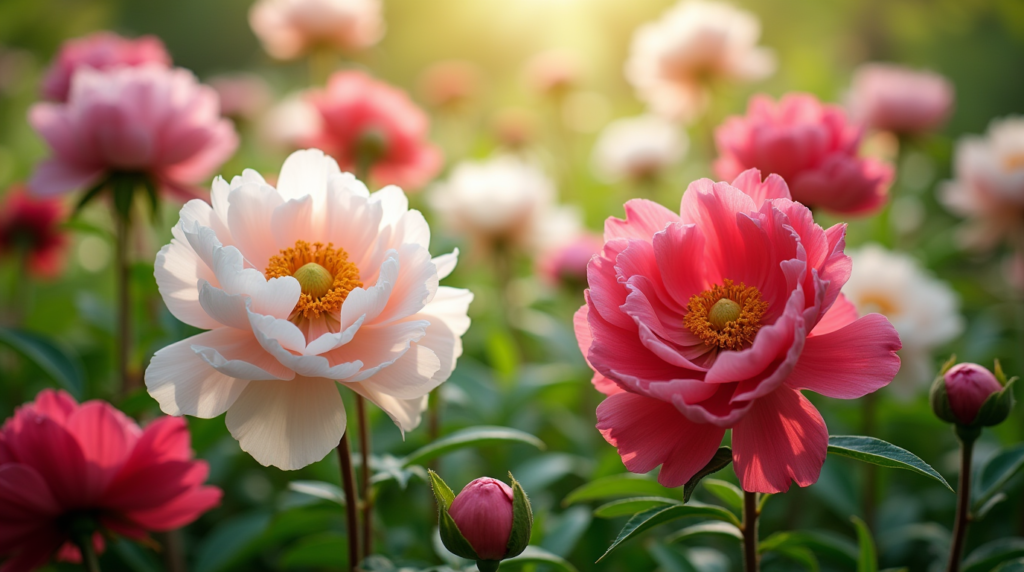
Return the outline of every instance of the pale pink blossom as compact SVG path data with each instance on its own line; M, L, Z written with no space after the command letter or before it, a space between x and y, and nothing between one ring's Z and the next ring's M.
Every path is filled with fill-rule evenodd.
M301 146L319 148L334 158L343 170L355 172L363 168L365 163L369 165L369 177L375 184L384 185L392 184L401 186L409 191L419 189L439 172L444 162L440 149L429 141L429 118L424 111L413 103L405 92L359 71L341 71L330 76L326 89L312 91L306 98L320 115L319 128L300 141Z
M789 93L776 102L764 95L756 95L750 101L746 116L732 116L716 129L715 138L719 156L714 165L717 176L726 180L734 178L747 169L759 169L762 173L779 175L788 183L794 199L806 205L845 214L867 214L880 210L888 199L888 188L893 176L891 167L876 160L862 157L858 154L863 128L849 122L840 107L823 104L810 94Z
M366 48L378 42L384 34L381 0L259 0L251 8L249 14L250 25L266 51L274 58L285 60L293 59L319 48L348 52Z
M72 79L76 71L82 68L101 70L119 67L134 67L146 65L157 65L168 68L171 64L171 58L160 39L154 36L145 36L135 39L128 39L111 32L103 31L65 42L44 77L42 89L45 98L61 102L66 101L72 86Z
M805 206L792 201L785 181L774 175L762 182L760 173L750 169L730 184L699 180L685 191L679 215L646 199L626 202L626 220L607 219L603 252L589 263L586 303L574 319L579 346L595 372L594 385L608 396L597 409L598 430L618 451L629 471L645 473L662 464L658 482L671 487L682 486L714 456L726 431L732 429L733 461L744 491L774 493L786 491L792 481L803 487L816 482L826 455L829 435L822 417L800 391L809 390L837 399L855 399L885 386L898 373L900 341L895 330L882 315L871 314L858 319L855 308L839 293L851 272L850 258L843 254L845 225L822 229Z
M579 83L581 74L580 65L577 57L567 51L555 49L539 53L531 58L526 64L526 79L529 86L539 94L549 96L558 96L563 95Z
M775 71L775 58L771 51L757 45L760 37L760 23L755 15L726 3L701 0L683 0L664 13L659 20L644 25L635 32L625 70L627 79L633 86L639 98L648 104L654 112L676 120L691 121L703 113L710 99L709 84L716 82L749 82L767 77Z
M954 163L954 180L944 184L940 191L940 199L950 211L968 219L959 237L966 246L979 249L990 249L1004 239L1024 245L1024 117L1009 117L992 122L985 136L965 136L956 145Z
M259 120L258 130L260 138L271 147L288 152L296 150L302 147L302 142L309 139L322 130L322 120L318 111L308 100L308 92L300 91L288 95L268 109Z
M953 110L954 88L947 78L932 72L915 70L892 64L871 63L863 65L855 72L851 89L849 105L852 118L870 128L902 134L918 134L936 130L944 123Z
M114 69L104 72L82 68L75 75L67 103L38 103L29 110L29 122L51 148L52 156L38 165L29 183L29 188L43 196L86 189L117 173L143 173L164 191L179 197L194 197L198 191L195 185L205 180L233 154L239 142L231 121L221 118L216 91L200 84L190 72L151 64L146 66Z
M418 83L419 92L424 101L433 106L441 108L455 108L464 104L476 96L480 89L481 79L481 72L477 65L469 61L457 60L449 60L434 63L425 69L420 76Z
M73 526L95 528L93 542L99 552L105 548L104 535L119 534L134 540L146 540L150 532L176 529L190 523L221 502L222 490L205 484L209 470L206 462L194 459L186 424L180 418L160 417L143 428L108 403L96 400L79 404L64 391L43 390L33 402L20 406L0 429L0 558L6 558L3 570L13 572L38 569L52 559L81 562L81 554L69 532Z
M261 76L251 73L234 73L215 76L209 79L208 83L218 94L221 112L224 116L246 120L253 119L264 111L270 104L272 100L271 88Z
M262 464L295 470L319 460L337 446L347 424L338 386L338 382L382 408L403 432L417 427L429 393L448 378L461 351L461 337L470 325L466 312L473 295L467 291L438 285L455 267L457 253L432 258L429 252L430 229L419 211L409 210L406 195L395 186L374 193L318 150L296 151L285 161L275 189L252 169L228 183L220 177L214 181L210 204L195 199L184 206L170 242L156 257L155 274L159 290L171 313L184 323L207 331L158 350L145 373L146 386L166 414L212 418L226 412L225 424L240 446Z
M538 256L537 263L538 272L540 276L550 283L557 284L562 282L575 283L585 283L587 276L587 266L592 257L599 253L602 249L604 242L600 236L589 232L581 232L575 237L547 249Z
M608 181L655 179L682 160L689 146L689 141L684 131L677 125L658 116L644 115L614 121L603 129L594 146L592 162L595 171Z

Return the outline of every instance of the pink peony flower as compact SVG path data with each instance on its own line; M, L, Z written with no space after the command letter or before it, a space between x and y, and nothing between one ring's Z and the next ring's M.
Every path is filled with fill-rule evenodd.
M653 112L675 120L692 121L704 112L710 99L709 86L719 81L748 82L762 79L772 74L776 66L774 55L769 49L757 45L761 33L759 21L755 15L726 3L700 0L684 0L669 9L659 20L640 27L634 34L625 71L627 79L635 89L639 98L648 104Z
M43 97L54 101L63 102L67 100L72 88L72 79L76 71L82 68L101 70L119 67L134 67L148 65L157 65L165 68L171 66L171 58L161 40L154 36L145 36L135 39L128 39L111 32L104 31L68 41L63 44L56 58L47 72L42 85Z
M405 194L394 186L372 193L349 173L341 173L336 162L317 150L295 152L284 162L276 189L251 169L231 181L214 180L211 203L193 199L183 207L171 241L156 257L155 274L160 292L172 315L191 326L209 330L157 351L145 373L146 386L166 414L211 418L226 412L226 425L239 444L261 464L296 470L319 460L337 446L346 428L345 410L337 386L339 382L382 408L404 432L417 427L428 393L448 378L461 351L461 337L470 325L466 312L473 295L467 291L437 285L455 267L457 253L431 258L428 250L431 231L419 211L409 210Z
M1003 391L1003 387L992 372L982 366L971 363L961 363L954 366L944 374L945 387L950 407L953 413L960 422L966 425L973 423L985 401L993 394Z
M513 491L509 486L499 480L483 476L467 484L455 498L449 508L449 513L459 530L472 547L481 560L502 560L506 555L507 547L513 524Z
M460 60L449 60L434 63L424 70L420 76L418 83L419 92L421 96L429 105L440 108L449 109L456 108L467 102L477 95L480 90L481 78L481 73L478 67L472 62Z
M537 261L538 272L540 276L550 283L555 284L566 282L577 284L586 282L588 264L592 257L599 253L603 247L603 241L600 236L586 232L581 232L574 237L542 252Z
M102 551L104 544L101 532L120 534L133 539L144 539L150 531L166 531L184 526L220 503L221 489L203 485L209 471L206 462L193 459L187 427L182 419L161 417L142 430L135 422L104 401L89 401L80 405L64 391L43 390L34 402L22 406L0 427L0 558L7 557L3 570L31 570L44 565L52 557L80 562L81 554L70 536L72 528L92 529L95 546Z
M851 117L872 129L909 134L914 134L932 131L941 126L952 112L954 100L954 87L945 77L932 72L918 71L895 65L874 63L861 66L854 75L850 98Z
M200 85L191 73L182 69L168 69L151 64L142 67L117 69L106 72L84 69L76 73L69 99L65 104L39 103L30 108L29 121L51 148L53 156L39 164L29 183L30 189L41 195L53 195L87 188L118 172L146 173L164 192L186 198L196 196L195 184L207 177L233 154L239 141L231 122L220 117L217 94L210 88Z
M580 347L595 373L593 384L609 397L597 407L598 430L617 449L629 471L644 473L662 464L658 482L671 487L682 486L713 457L727 429L732 429L733 460L744 491L774 493L787 491L792 480L802 487L816 482L826 455L828 433L821 416L800 390L809 390L842 400L856 398L885 386L898 373L900 341L895 330L882 315L870 314L858 319L855 308L839 294L852 269L848 256L843 254L845 225L819 228L806 207L792 201L785 182L775 175L762 182L759 171L749 170L730 184L701 180L689 185L678 215L648 200L626 202L627 220L607 219L603 252L589 263L586 302L573 320Z
M577 57L573 54L562 50L550 50L536 54L526 64L526 80L531 89L541 95L558 97L565 94L579 83L581 74L581 67Z
M209 79L208 83L218 94L221 112L224 116L246 120L253 119L267 109L273 99L270 87L262 77L254 73L239 73L219 75Z
M7 256L16 255L21 251L25 257L25 263L28 271L40 277L51 278L57 275L62 268L68 241L66 235L60 228L66 213L62 202L56 199L39 198L29 195L21 185L13 187L8 193L0 206L0 255Z
M249 19L250 25L266 51L274 58L285 60L293 59L318 48L325 48L343 51L351 51L366 48L376 43L384 35L381 0L259 0L250 8Z
M768 96L758 95L751 98L746 117L733 116L716 129L715 140L720 155L714 165L717 176L723 179L731 179L750 168L781 176L788 184L794 199L809 206L819 206L834 212L849 214L867 214L878 210L886 203L888 187L893 177L892 168L875 160L857 157L862 135L861 128L848 122L843 111L838 106L824 105L810 94L788 94L775 103Z
M968 219L967 224L961 231L960 239L966 247L984 250L992 248L1005 239L1017 244L1024 244L1024 228L1024 117L1009 117L993 121L985 136L966 136L957 142L953 167L955 180L945 183L940 190L940 199L949 210Z
M429 142L429 117L400 90L358 71L341 71L331 76L326 89L312 92L308 98L321 116L320 128L301 141L302 146L320 148L337 160L343 170L354 172L361 167L360 161L372 163L369 173L374 182L381 185L394 184L410 189L417 189L424 185L440 171L443 162L440 150Z

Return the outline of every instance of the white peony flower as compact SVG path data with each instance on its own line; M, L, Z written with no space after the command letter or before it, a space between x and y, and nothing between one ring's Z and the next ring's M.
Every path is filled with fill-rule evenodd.
M626 179L639 180L655 177L681 160L688 149L688 139L678 125L652 114L637 117L620 119L609 124L600 134L593 150L592 163L596 172L604 178L611 181Z
M899 353L902 363L899 373L890 387L898 396L907 397L928 386L935 374L933 351L956 338L963 331L964 323L959 311L959 299L954 290L946 283L933 277L912 256L887 250L875 244L869 244L857 250L847 252L853 262L853 273L841 292L856 308L859 314L880 313L887 317L896 329L903 345Z
M316 107L307 101L307 94L303 92L297 92L289 95L266 111L259 123L259 134L262 140L271 146L293 152L299 146L299 142L307 139L322 129L322 118Z
M969 219L962 237L968 247L991 248L1004 238L1010 237L1024 242L1024 117L1009 117L991 122L986 136L968 136L961 139L956 146L954 166L955 180L945 183L940 192L941 201L953 212Z
M465 235L488 246L502 243L533 251L537 251L576 234L581 225L581 217L578 211L571 207L555 205L556 191L553 182L538 168L525 160L509 155L503 155L479 162L463 162L455 166L447 180L435 185L429 197L430 204L437 213L445 228L455 233Z
M250 9L249 19L251 27L267 52L274 58L285 60L296 58L318 48L330 48L343 51L349 51L366 48L378 42L384 33L381 0L258 0Z
M419 211L410 210L402 189L390 186L372 194L349 173L341 173L335 161L316 149L292 153L282 168L276 189L251 169L229 182L215 179L210 204L196 199L184 205L171 242L156 255L155 274L161 295L175 318L206 331L157 351L145 374L147 388L166 414L211 418L225 412L228 430L259 463L295 470L321 459L337 445L347 426L338 381L382 408L404 432L417 426L429 392L448 378L461 352L461 338L470 324L466 313L473 294L437 284L455 267L457 253L431 258L428 249L431 231Z
M634 34L630 55L626 65L626 76L637 92L639 98L649 104L654 112L678 120L692 121L703 112L710 98L706 87L710 81L754 81L771 75L776 68L773 52L757 45L760 35L760 24L755 15L725 3L701 0L684 0L667 11L659 20L640 27Z

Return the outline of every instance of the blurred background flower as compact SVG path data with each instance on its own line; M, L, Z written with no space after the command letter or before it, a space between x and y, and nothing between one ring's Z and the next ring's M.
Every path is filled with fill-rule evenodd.
M872 63L858 67L853 77L849 105L852 118L873 129L909 135L927 133L935 130L943 124L952 112L954 100L954 89L951 83L941 75L925 71L919 71L896 65Z
M384 33L384 25L381 15L382 6L380 0L258 0L250 10L249 20L253 30L268 53L275 58L286 60L295 58L317 49L333 49L343 51L363 49L377 42Z

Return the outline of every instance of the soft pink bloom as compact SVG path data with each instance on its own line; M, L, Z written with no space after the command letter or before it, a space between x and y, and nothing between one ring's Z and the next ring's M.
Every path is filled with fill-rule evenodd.
M765 78L773 73L776 66L774 55L769 49L757 45L760 38L760 23L756 15L722 2L699 0L682 0L666 11L659 20L641 26L634 34L625 71L627 80L632 84L639 98L648 104L653 112L675 120L692 121L704 112L710 99L709 87L718 82L749 82Z
M262 77L256 74L243 72L216 76L209 79L208 83L218 94L221 112L224 116L242 119L252 119L264 111L270 104L272 100L272 95L270 87Z
M183 420L163 416L143 428L105 401L89 401L80 405L64 391L43 390L33 402L19 407L0 429L0 558L7 557L3 571L33 570L53 558L80 561L81 555L68 536L68 526L75 518L86 519L102 531L142 540L152 531L165 531L182 527L220 503L221 489L203 485L208 475L207 463L193 458L187 427ZM98 549L103 550L103 539L98 531L93 539Z
M118 67L134 67L146 65L158 65L165 68L171 66L171 58L160 39L154 36L145 36L135 39L128 39L111 32L103 31L83 37L66 41L45 76L42 87L44 98L61 102L66 101L72 88L72 79L76 71L82 68L102 70Z
M536 114L524 108L510 107L498 111L491 122L495 137L500 144L510 149L520 149L536 138L538 128Z
M342 51L351 51L366 48L380 40L384 33L381 0L259 0L250 8L249 19L250 25L266 51L274 58L285 60L296 58L318 48L324 48Z
M449 513L463 535L481 560L500 560L504 558L513 524L513 491L509 486L499 480L483 476L467 484L455 498L449 508Z
M369 172L371 180L380 185L395 184L412 191L420 188L436 175L444 163L439 148L429 142L429 117L411 101L405 92L358 71L342 71L332 75L325 90L313 91L307 98L319 112L321 119L319 129L301 142L302 146L320 148L337 160L343 170L353 172L360 168L361 154L369 154L375 157Z
M985 136L965 136L957 142L953 168L955 179L942 185L939 198L949 210L968 219L959 236L966 247L985 250L992 248L1006 238L1012 243L1024 240L1024 117L1009 117L992 121Z
M66 209L60 200L51 198L39 198L31 195L20 185L12 188L0 204L0 256L11 256L23 252L27 269L33 274L48 278L56 276L62 268L68 242L65 232L59 227L66 215Z
M888 197L888 188L893 176L891 167L875 160L859 157L858 150L862 136L862 128L848 122L842 109L833 105L825 105L809 94L792 93L784 96L776 103L764 95L756 95L750 101L746 117L733 116L716 129L715 137L719 155L714 165L718 177L728 180L751 168L781 176L788 184L794 199L808 206L822 207L831 211L846 214L866 214L882 209Z
M626 202L627 220L607 219L603 252L589 263L586 303L575 315L575 330L582 351L595 372L594 385L609 397L597 408L598 430L617 449L629 471L645 473L662 464L659 482L670 487L682 486L713 457L727 429L732 429L733 460L744 491L774 493L787 491L792 480L802 487L816 482L826 455L829 435L821 416L800 390L809 390L837 399L855 399L885 386L898 372L900 342L895 330L882 315L870 314L858 319L856 309L839 294L852 269L844 250L845 224L822 230L806 207L792 201L785 182L775 175L762 182L759 171L749 170L730 184L702 180L692 183L684 194L679 215L648 200Z
M573 54L559 50L550 50L538 54L531 58L526 67L526 78L531 88L540 94L550 96L563 95L579 83L581 73L579 61Z
M481 74L479 69L473 62L458 60L450 60L435 63L429 66L420 76L418 84L419 92L424 100L430 105L441 108L452 108L457 107L470 100L479 92L481 81Z
M374 193L318 150L294 152L284 163L275 189L252 169L228 182L218 177L214 182L209 203L193 199L182 208L172 239L156 256L155 279L170 313L183 322L206 331L157 351L145 373L146 387L165 413L210 418L224 414L228 430L259 463L296 470L322 458L337 446L347 424L339 383L381 407L404 432L417 427L429 392L448 379L461 352L461 337L469 327L470 292L438 285L455 268L457 253L430 257L430 229L420 212L408 208L407 198L400 188L387 187Z
M576 283L585 282L587 278L587 266L592 257L601 251L604 243L600 236L587 232L582 232L575 237L543 252L538 258L537 262L538 272L544 279L553 284L564 282Z
M985 401L993 394L1000 392L1003 388L992 372L982 366L971 363L961 363L954 366L943 375L949 403L954 415L962 424L969 424L973 422Z
M29 110L29 121L52 149L52 157L39 164L29 183L30 190L42 195L54 195L88 188L119 172L141 172L146 174L165 192L184 198L196 196L195 184L206 179L234 153L239 141L231 122L220 117L216 91L200 84L191 73L182 69L169 69L151 64L142 67L120 68L104 72L84 68L76 73L69 99L65 104L38 103Z
M954 100L954 87L946 78L933 72L919 71L896 65L874 63L861 66L854 75L850 97L851 117L870 128L898 133L913 134L932 131L940 127L952 112Z

